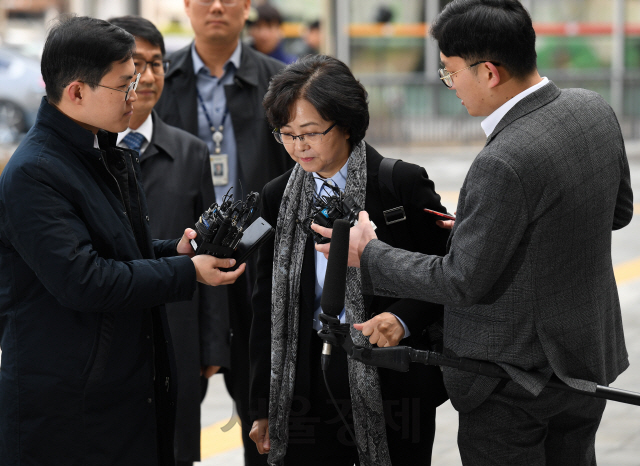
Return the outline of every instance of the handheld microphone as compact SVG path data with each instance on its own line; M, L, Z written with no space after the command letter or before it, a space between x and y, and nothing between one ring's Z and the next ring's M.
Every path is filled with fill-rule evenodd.
M349 245L350 224L348 220L338 219L333 223L333 231L331 241L331 248L327 264L325 278L321 300L321 306L322 312L319 318L326 324L340 324L339 316L344 307L345 301L346 280ZM325 340L323 344L321 363L323 371L328 367L330 358L332 345Z

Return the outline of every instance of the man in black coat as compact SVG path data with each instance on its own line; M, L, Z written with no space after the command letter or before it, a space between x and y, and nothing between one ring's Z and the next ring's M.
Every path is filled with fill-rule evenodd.
M241 44L239 37L250 10L250 0L239 0L232 6L223 1L216 1L207 6L195 1L185 0L185 8L195 33L195 42L170 56L171 64L165 79L165 90L155 109L166 123L183 129L199 137L208 144L215 173L214 180L217 200L233 187L237 200L251 191L261 192L264 185L293 166L293 162L281 145L276 142L265 119L262 103L270 78L282 68L283 64ZM253 277L250 261L247 276L231 287L227 287L230 327L228 338L231 358L230 365L223 368L227 388L235 402L242 424L243 439L245 443L245 464L264 465L266 460L257 454L254 444L248 436L251 425L248 403L249 397L249 367L248 344L252 316L250 302Z
M108 20L113 24L122 28L136 38L136 50L133 57L136 70L142 74L136 92L138 98L127 130L119 133L118 146L139 151L143 185L149 208L152 238L169 238L178 236L188 226L193 226L200 216L215 200L207 145L197 137L163 122L153 109L163 91L165 73L170 63L164 59L165 49L163 37L153 23L139 16L126 16ZM192 300L167 304L166 309L176 361L178 382L176 416L175 449L177 462L200 461L200 403L206 383L206 378L218 371L221 366L229 366L229 353L225 338L229 325L226 313L215 312L218 302L226 302L226 293L223 288L216 288L200 285Z
M175 401L173 358L163 303L190 300L199 281L214 285L232 283L240 273L222 272L216 267L229 267L233 260L194 255L187 241L195 237L195 232L187 229L181 240L152 241L137 152L115 147L116 133L129 126L138 80L132 58L135 42L129 33L107 22L85 17L71 17L52 27L43 50L42 69L47 95L43 100L35 124L9 161L0 178L0 342L2 349L0 384L0 465L13 466L28 464L102 465L124 464L173 466L173 424Z

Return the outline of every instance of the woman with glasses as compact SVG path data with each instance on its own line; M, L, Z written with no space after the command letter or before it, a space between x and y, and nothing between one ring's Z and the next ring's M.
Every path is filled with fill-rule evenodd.
M316 196L333 196L337 189L353 198L358 207L369 212L379 238L392 245L419 252L444 255L448 231L437 227L435 218L423 212L424 208L445 211L423 167L398 161L391 171L381 167L383 157L363 140L369 121L367 93L345 64L332 57L308 56L290 65L273 78L263 102L269 122L275 129L274 135L296 163L295 167L266 185L261 196L262 216L277 229L274 240L260 249L254 296L250 346L251 362L251 398L254 421L251 436L261 453L269 453L269 463L298 465L409 464L429 464L435 428L435 408L446 399L439 367L417 367L406 373L370 367L348 359L344 350L334 347L326 377L330 389L350 428L345 427L326 387L320 364L322 340L318 337L320 305L327 261L316 249L302 222L313 212ZM375 316L384 325L392 326L396 339L376 342L379 347L401 343L420 348L436 343L433 330L443 318L441 305L362 295L359 269L348 269L345 306L340 321L358 324ZM367 338L353 331L356 344L369 345ZM389 176L391 186L380 184L379 176ZM356 432L357 446L349 434L349 430Z

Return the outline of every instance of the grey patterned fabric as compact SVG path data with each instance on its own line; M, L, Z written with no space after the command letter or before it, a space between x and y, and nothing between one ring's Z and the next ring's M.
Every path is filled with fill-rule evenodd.
M271 332L272 336L271 375L269 409L269 429L271 448L268 459L270 464L280 465L285 455L289 437L288 422L295 383L299 327L300 279L307 233L298 227L297 219L305 217L308 213L311 194L315 188L313 174L306 173L298 164L293 170L283 195L276 228L272 288ZM381 392L377 369L349 359L349 378L354 417L355 433L359 447L360 462L362 466L385 466L391 464L387 445ZM352 196L358 205L364 206L366 190L366 168L365 145L363 140L350 154L345 194ZM346 301L346 322L362 322L366 319L359 269L349 268L347 274ZM366 337L352 329L352 335L355 344L367 347L371 346Z
M461 190L448 253L444 258L396 250L375 239L364 250L361 262L364 291L383 296L404 297L445 304L444 347L458 356L498 362L512 379L534 395L538 395L553 372L567 385L584 390L595 390L595 383L607 385L628 367L620 307L611 259L611 232L627 225L633 217L633 200L628 163L618 121L610 106L596 93L580 89L559 89L551 82L516 104L502 119L471 166ZM445 368L444 380L454 408L467 413L484 401L497 383L495 379Z

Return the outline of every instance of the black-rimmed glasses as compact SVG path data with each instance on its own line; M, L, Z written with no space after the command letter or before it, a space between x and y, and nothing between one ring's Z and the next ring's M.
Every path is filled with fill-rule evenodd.
M134 59L134 64L136 71L143 75L146 72L148 65L151 65L151 70L153 74L160 76L165 75L169 67L170 61L166 60L161 60L147 61Z
M491 63L495 66L499 66L501 64L485 60L483 60L472 64L467 67L457 71L449 73L446 69L438 69L439 76L443 83L446 87L451 88L453 84L452 76L458 73L469 69L483 63Z
M134 81L132 81L126 90L119 89L106 86L102 85L98 83L86 83L88 84L97 86L105 88L116 91L125 93L125 101L127 101L129 96L130 92L136 90L141 76L141 73L137 73L136 78Z
M273 134L276 140L280 143L286 145L290 145L294 144L296 139L298 139L303 143L311 145L320 144L324 135L325 135L338 124L334 123L333 125L329 127L326 131L319 133L308 133L299 135L295 135L286 133L282 133L275 129L274 128Z

